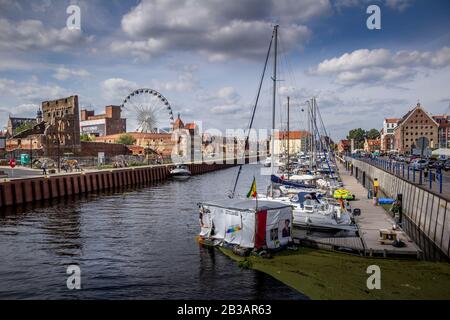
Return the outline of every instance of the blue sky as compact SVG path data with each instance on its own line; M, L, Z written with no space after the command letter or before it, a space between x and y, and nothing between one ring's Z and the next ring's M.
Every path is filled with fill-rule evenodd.
M351 127L381 128L383 118L400 116L419 101L431 114L449 113L450 95L450 1L390 0L375 1L359 0L208 0L77 1L51 0L22 1L0 0L0 126L5 126L9 114L17 116L33 116L40 102L68 95L79 94L81 106L101 112L106 104L119 104L134 88L147 87L159 90L170 102L175 113L180 112L186 121L203 121L203 128L243 128L247 125L273 23L280 23L281 48L277 123L285 122L285 96L291 96L293 126L305 129L305 120L300 108L306 99L315 95L332 138L343 138ZM256 123L257 127L268 127L270 123L271 84L269 76L264 84ZM368 30L366 26L366 7L375 3L381 7L382 30ZM81 31L67 30L66 25L66 9L72 3L81 7ZM129 130L135 125L130 118Z

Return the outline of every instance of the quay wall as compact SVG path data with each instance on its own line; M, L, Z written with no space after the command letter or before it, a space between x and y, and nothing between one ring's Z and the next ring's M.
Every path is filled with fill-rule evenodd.
M434 256L428 258L439 260L441 257L449 259L450 255L450 206L447 200L435 193L428 190L423 186L419 186L363 161L357 159L347 158L343 161L347 169L350 169L349 164L352 163L353 175L367 188L371 187L374 177L378 179L381 192L390 197L396 199L398 194L402 194L403 220L403 229L424 251L429 253ZM439 252L432 251L430 246L434 246Z
M0 208L47 200L81 194L148 183L154 183L168 179L170 170L175 166L171 165L158 165L156 166L149 166L93 171L95 172L74 173L44 177L34 177L19 179L13 179L0 182ZM193 175L198 175L239 165L236 159L230 161L226 163L211 164L205 163L192 163L187 165ZM256 160L247 158L245 163Z

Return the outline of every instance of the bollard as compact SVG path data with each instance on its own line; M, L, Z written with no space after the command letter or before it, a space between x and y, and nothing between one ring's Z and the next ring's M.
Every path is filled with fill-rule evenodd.
M410 168L408 164L407 171L407 179L409 182L410 178Z
M432 189L432 172L430 169L429 174L429 189Z
M442 188L443 176L441 172L439 175L439 184L440 184L439 189L440 191L438 192L442 193Z
M402 173L403 179L405 176L405 166L406 165L402 164Z
M415 167L412 168L413 174L413 182L415 182L415 171L416 173Z
M419 185L422 185L423 179L423 171L421 168L419 171Z
M401 194L397 194L397 199L399 206L399 212L398 210L399 215L398 222L401 226L403 218L403 195Z

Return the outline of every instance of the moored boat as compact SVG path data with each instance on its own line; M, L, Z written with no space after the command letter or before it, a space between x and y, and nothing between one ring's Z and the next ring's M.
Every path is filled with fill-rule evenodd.
M170 172L169 173L172 178L183 180L185 179L189 179L191 175L191 171L189 170L187 166L183 165L176 165L174 169L170 170Z

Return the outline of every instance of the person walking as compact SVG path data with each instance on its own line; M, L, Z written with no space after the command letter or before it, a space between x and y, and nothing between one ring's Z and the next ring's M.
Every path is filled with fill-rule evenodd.
M378 204L378 196L379 186L379 182L377 178L375 178L373 182L373 195L374 205L377 206Z
M42 172L43 175L47 175L47 163L45 162L43 162L41 166Z

